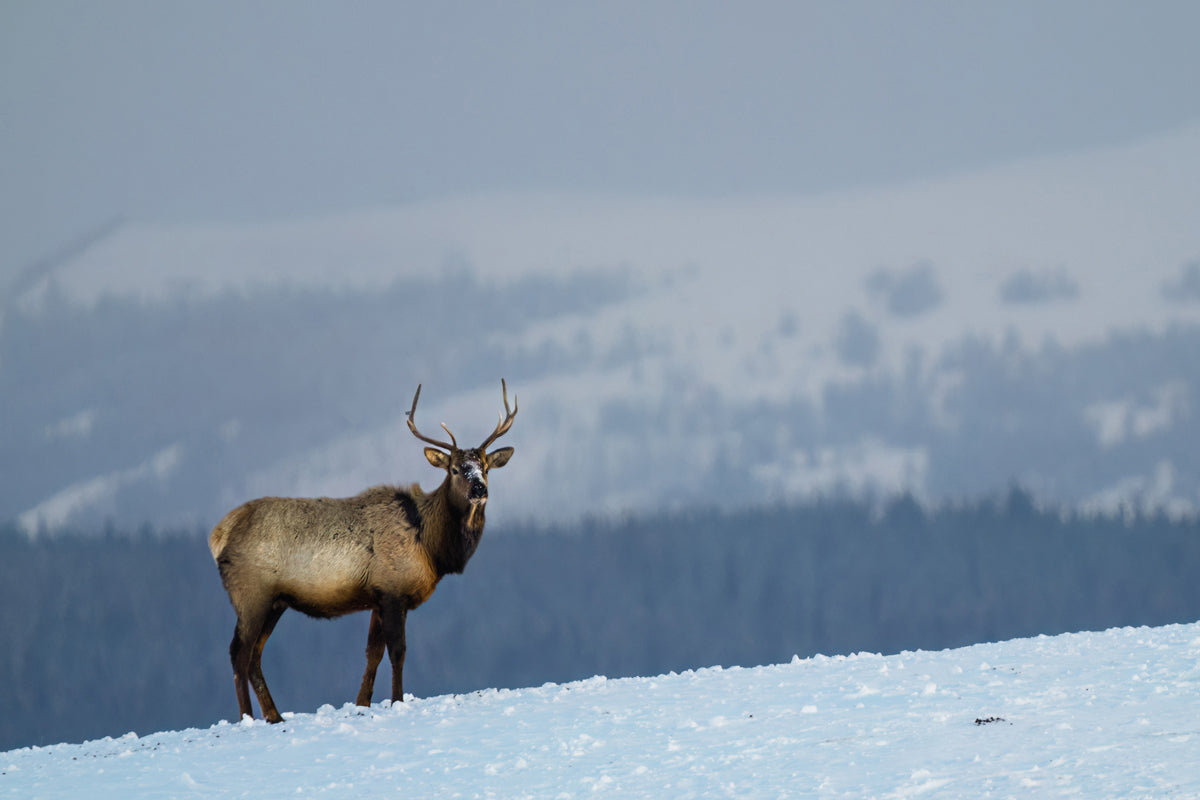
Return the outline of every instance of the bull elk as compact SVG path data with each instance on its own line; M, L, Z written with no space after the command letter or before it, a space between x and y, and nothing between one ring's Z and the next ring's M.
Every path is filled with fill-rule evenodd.
M486 448L509 430L517 412L516 402L509 408L506 384L501 381L505 413L491 435L476 449L459 449L453 435L443 422L449 443L420 434L413 420L421 388L417 388L406 424L415 437L426 444L423 452L431 465L447 472L439 488L426 494L415 482L409 487L377 486L349 499L260 497L232 510L215 526L208 543L237 617L230 653L240 714L253 717L248 685L253 685L265 720L282 722L261 670L263 647L286 608L293 608L313 617L330 618L371 609L365 669L356 702L361 706L370 706L376 671L386 647L392 667L392 701L403 701L402 675L406 649L405 628L407 612L425 602L445 574L461 573L479 543L484 529L488 471L506 465L514 450L509 446L486 452Z

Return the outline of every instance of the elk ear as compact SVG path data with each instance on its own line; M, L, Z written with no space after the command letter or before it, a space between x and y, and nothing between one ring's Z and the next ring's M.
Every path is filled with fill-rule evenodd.
M487 455L486 460L489 469L493 469L503 467L509 460L513 454L515 448L509 447L504 447L493 451Z
M450 455L440 450L430 447L425 447L424 453L429 462L435 467L443 469L448 469L451 463L451 459Z

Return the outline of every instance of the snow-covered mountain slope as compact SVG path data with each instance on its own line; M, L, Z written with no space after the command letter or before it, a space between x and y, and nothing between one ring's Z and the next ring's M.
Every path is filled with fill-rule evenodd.
M403 208L252 226L124 225L63 262L26 277L6 304L0 372L2 458L21 468L20 480L0 492L0 518L17 518L30 533L100 519L209 524L230 506L256 494L348 494L379 481L431 480L401 416L417 383L425 383L428 418L482 437L498 407L497 384L505 376L524 403L511 437L519 455L505 471L496 515L571 518L590 513L708 503L752 503L831 492L910 492L934 500L996 491L1017 480L1047 501L1109 509L1131 502L1179 511L1200 509L1200 451L1182 444L1200 436L1200 366L1200 127L1134 145L1021 163L940 181L801 198L668 199L541 196L455 198Z
M1017 640L947 651L815 658L753 669L712 669L648 678L609 680L599 677L577 683L377 704L370 709L324 707L315 714L291 714L277 727L258 721L179 731L0 753L0 794L18 798L253 796L257 798L373 796L438 797L910 797L931 792L953 797L1200 797L1200 623Z

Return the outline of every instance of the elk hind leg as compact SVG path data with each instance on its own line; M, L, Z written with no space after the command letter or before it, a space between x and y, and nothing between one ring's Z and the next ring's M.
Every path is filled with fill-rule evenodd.
M266 621L271 612L270 606L256 603L249 603L236 607L237 613L237 622L229 650L234 675L235 689L238 701L240 717L254 717L249 691L252 666L256 649Z
M243 623L239 620L235 627L234 635L229 648L231 662L234 675L235 688L239 709L239 718L254 717L250 699L248 677L252 647L245 639Z
M371 614L366 651L366 665L356 702L358 706L370 707L377 669L382 659L385 648L385 638L379 610L373 610Z
M278 711L269 691L261 667L261 661L263 650L268 639L286 608L285 604L277 600L268 611L251 652L248 674L250 684L254 687L264 718L271 723L282 722L282 717Z

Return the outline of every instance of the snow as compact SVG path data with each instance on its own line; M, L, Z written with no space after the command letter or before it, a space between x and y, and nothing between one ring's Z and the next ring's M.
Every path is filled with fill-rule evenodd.
M596 341L659 325L665 341L710 345L727 327L751 344L773 331L783 313L803 319L800 353L831 338L846 311L866 303L889 326L882 357L897 365L915 342L931 348L959 338L964 330L999 339L1015 326L1032 343L1052 334L1064 347L1099 339L1112 329L1198 319L1196 309L1163 296L1164 287L1181 281L1180 266L1195 259L1200 238L1193 222L1200 199L1200 124L1130 145L1027 161L928 182L813 196L730 197L724 200L627 196L479 195L317 218L242 225L126 224L43 277L16 299L25 310L39 309L52 285L75 305L90 306L111 295L161 303L280 286L338 289L377 289L401 278L430 278L460 263L496 284L591 267L628 267L644 278L649 295L634 297L606 319L585 320ZM862 290L872 280L884 290L914 264L926 268L942 297L924 314L890 314ZM1069 314L1051 302L1002 302L1014 280L1030 276L1050 286L1072 286ZM578 320L560 319L529 335L569 336ZM732 367L746 354L734 348Z
M284 724L222 722L208 728L0 752L0 795L26 798L164 796L341 797L345 796L464 797L910 797L926 794L960 797L1200 797L1200 623L1033 638L938 652L796 658L789 664L743 669L714 668L656 677L610 680L600 677L568 684L379 703L369 709L323 707L314 713L285 713Z
M852 496L867 496L874 486L892 486L915 493L923 485L930 461L927 449L923 447L894 447L868 436L849 447L819 447L810 449L798 445L790 463L764 463L753 470L754 477L782 497L832 495L848 492Z
M111 502L120 490L132 484L144 481L156 481L161 484L178 466L185 456L182 444L174 443L133 468L121 470L95 477L67 487L32 508L18 515L17 526L30 537L35 537L44 531L51 531L63 527L72 516L83 509L94 510Z
M44 435L47 440L75 438L85 438L90 436L95 425L97 414L94 409L88 409L45 426Z

